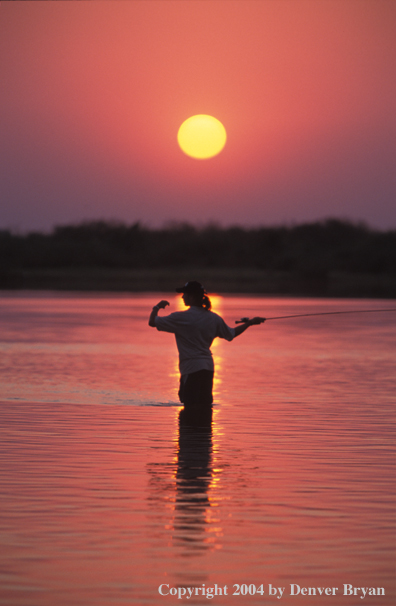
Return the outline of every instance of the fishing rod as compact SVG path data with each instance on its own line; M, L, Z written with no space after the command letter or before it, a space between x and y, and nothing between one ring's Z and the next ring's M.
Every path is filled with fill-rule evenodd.
M264 318L259 319L263 321L285 319L301 317L321 316L326 315L351 314L349 313L363 313L386 312L392 312L396 311L396 307L391 309L381 309L359 310L353 310L330 312L313 313L305 314L301 314L284 316ZM250 320L249 318L245 317L235 321L236 324L244 323Z

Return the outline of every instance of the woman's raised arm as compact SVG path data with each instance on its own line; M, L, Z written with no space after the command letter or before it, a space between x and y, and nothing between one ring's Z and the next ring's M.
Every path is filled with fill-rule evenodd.
M153 307L149 318L149 322L148 322L150 327L155 327L155 318L157 317L159 309L162 309L169 305L169 302L165 300L161 300L158 304Z

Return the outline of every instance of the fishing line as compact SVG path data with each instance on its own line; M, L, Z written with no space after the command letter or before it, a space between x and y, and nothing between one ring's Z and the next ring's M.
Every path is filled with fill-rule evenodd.
M353 310L330 312L313 313L305 314L290 315L286 316L272 317L265 318L265 321L272 320L286 319L290 318L305 317L317 316L330 315L346 314L355 313L363 313L386 312L392 312L396 311L396 307L391 309L381 309L359 310ZM235 321L236 324L243 323L249 320L249 318L243 318L240 320Z

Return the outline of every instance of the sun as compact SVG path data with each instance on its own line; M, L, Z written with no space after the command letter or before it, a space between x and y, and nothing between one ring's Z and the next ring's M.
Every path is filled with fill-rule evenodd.
M189 156L198 159L206 159L215 156L221 152L224 147L227 138L226 131L222 123L211 115L199 114L191 117L184 121L179 129L177 137L178 142L183 152Z

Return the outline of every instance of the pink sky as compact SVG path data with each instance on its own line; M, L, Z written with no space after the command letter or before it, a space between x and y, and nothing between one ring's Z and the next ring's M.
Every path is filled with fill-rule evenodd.
M117 1L100 2L40 1L0 2L0 58L2 132L0 174L0 227L24 230L48 229L56 225L103 218L159 226L169 221L251 225L287 224L333 217L361 220L380 228L396 228L396 2L389 0L257 0ZM186 118L197 113L209 113L223 122L229 136L223 152L209 160L195 160L183 154L177 143L177 129Z

